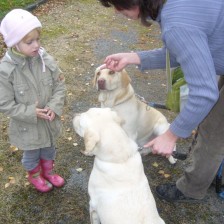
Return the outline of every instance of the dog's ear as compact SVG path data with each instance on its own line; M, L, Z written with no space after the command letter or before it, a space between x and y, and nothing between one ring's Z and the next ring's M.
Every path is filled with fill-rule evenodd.
M100 138L99 134L94 130L92 129L88 129L84 134L84 138L85 148L87 152L91 152L95 147L98 142L99 142Z
M99 71L100 73L100 69L98 67L95 71L93 82L93 87L97 86L96 85L97 79L97 75Z
M95 87L96 86L97 78L98 75L101 70L101 66L100 66L96 68L93 81L93 87Z
M122 80L122 85L123 87L127 87L131 82L131 78L130 77L124 68L121 72L122 73L122 77L120 78L122 78L121 82Z

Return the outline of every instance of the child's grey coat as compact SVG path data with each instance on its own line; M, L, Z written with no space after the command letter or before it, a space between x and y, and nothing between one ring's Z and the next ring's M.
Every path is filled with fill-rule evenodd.
M56 139L60 134L61 126L60 116L61 116L64 104L65 96L65 83L62 74L53 58L41 47L40 54L36 57L30 58L26 58L20 55L14 54L10 48L0 63L0 111L10 117L9 132L10 143L23 150L30 150L39 148L48 147L54 144ZM36 111L36 103L38 104L38 108L43 108L48 107L56 113L55 119L51 122L43 119L37 118Z

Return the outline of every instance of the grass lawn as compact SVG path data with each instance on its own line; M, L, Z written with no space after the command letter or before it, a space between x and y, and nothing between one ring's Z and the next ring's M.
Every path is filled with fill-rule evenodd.
M33 0L1 0L0 3L0 19L3 18L4 15L9 11L14 8L19 8L17 7L23 8L28 5L37 1Z

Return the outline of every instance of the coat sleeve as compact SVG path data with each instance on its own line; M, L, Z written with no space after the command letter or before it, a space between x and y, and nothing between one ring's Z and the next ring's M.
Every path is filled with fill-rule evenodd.
M50 100L47 104L46 107L50 108L52 110L60 117L63 111L64 104L66 92L65 80L64 76L61 71L58 67L56 62L55 61L50 55L46 53L44 57L45 62L47 67L51 70L53 81L53 92L52 96Z
M163 48L155 49L154 50L142 51L137 52L141 62L140 66L138 66L141 71L147 70L158 69L165 69L166 67L166 49L164 46ZM179 66L179 64L176 60L171 54L170 56L170 61L171 67L175 67Z
M208 114L214 105L218 101L219 93L217 83L216 71L214 66L214 62L208 45L208 41L206 35L202 32L198 30L193 30L175 27L171 29L165 33L164 38L171 54L175 56L181 67L184 73L185 78L188 84L189 89L189 93L188 100L184 108L178 115L175 120L171 124L170 128L177 136L184 137L188 137L193 129L197 127L200 123Z
M5 63L1 63L0 66L0 112L3 113L11 118L28 123L33 123L33 124L37 123L36 110L36 106L35 104L31 105L27 105L15 102L15 94L12 81L13 77L13 67L10 63L10 66Z

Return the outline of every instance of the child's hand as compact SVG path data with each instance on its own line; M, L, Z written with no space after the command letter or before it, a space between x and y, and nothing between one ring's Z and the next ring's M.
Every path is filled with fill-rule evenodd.
M36 101L36 114L38 118L39 116L39 118L51 121L53 121L53 120L55 117L55 113L49 108L47 108L41 109L37 107L38 105L38 101Z
M48 114L48 109L44 109L36 108L36 113L37 117L42 119L49 120L50 120L50 116Z
M53 121L55 117L55 112L50 109L51 108L46 108L47 110L47 114L49 118L48 120L51 121Z

